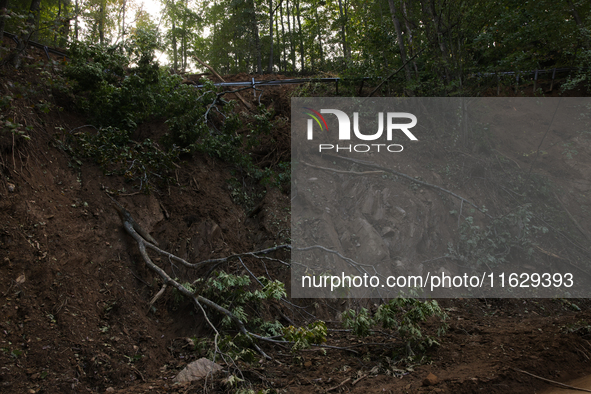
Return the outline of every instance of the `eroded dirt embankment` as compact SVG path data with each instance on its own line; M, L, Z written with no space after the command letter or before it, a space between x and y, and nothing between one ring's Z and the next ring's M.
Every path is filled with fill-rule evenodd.
M285 240L289 226L290 195L277 189L269 189L254 214L234 202L227 180L232 177L230 165L199 155L183 161L173 175L176 182L149 195L135 193L121 178L105 176L94 163L77 163L59 148L63 133L85 124L84 118L65 105L66 111L43 113L22 98L7 116L34 127L29 143L3 131L0 135L1 170L0 183L0 386L2 392L103 392L111 386L119 392L203 392L203 383L185 387L171 386L170 379L186 364L202 355L187 343L186 337L210 334L202 318L188 302L176 302L171 293L159 300L152 311L147 310L148 302L161 287L146 267L123 228L104 191L110 191L166 249L192 261L263 248ZM329 345L354 346L355 353L339 350L305 351L295 356L282 347L264 348L277 360L239 366L256 388L298 393L322 392L349 380L334 391L374 392L529 393L547 388L547 383L514 370L518 368L549 379L567 381L588 369L591 353L589 341L590 301L453 299L441 301L449 317L449 331L441 340L441 346L428 352L421 365L388 364L395 356L398 339L382 332L363 340L341 331L330 332ZM442 256L449 240L457 240L458 218L449 214L457 205L430 190L392 179L369 183L362 176L346 184L333 174L310 168L308 176L332 182L334 188L310 188L310 193L338 193L351 196L348 212L366 221L359 226L381 235L385 255L388 262L426 260ZM528 170L544 130L525 130L521 135L499 127L481 140L455 146L420 147L396 168L400 171L457 192L494 212L505 212L517 203L511 195L522 191L504 191L497 187L503 177L519 176ZM543 251L536 251L536 258L552 261L568 259L573 248L568 239L579 244L582 238L566 213L567 209L587 233L591 222L590 189L591 154L588 135L571 130L551 130L533 171L548 178L551 189L531 198L531 203L547 207L548 217L569 238L542 244ZM264 95L265 103L288 117L289 89L278 88ZM356 249L360 230L343 237L347 229L331 224L344 253ZM307 310L329 320L335 305L307 300ZM4 74L14 84L35 83L35 71ZM142 125L137 136L162 135L162 122ZM289 272L270 266L271 274L288 282ZM184 270L161 259L166 269L181 276ZM216 379L212 391L227 392L229 388ZM428 373L438 376L433 386L423 382ZM287 308L283 312L299 322L305 319ZM553 190L559 193L562 208L553 197ZM342 328L334 322L329 327Z

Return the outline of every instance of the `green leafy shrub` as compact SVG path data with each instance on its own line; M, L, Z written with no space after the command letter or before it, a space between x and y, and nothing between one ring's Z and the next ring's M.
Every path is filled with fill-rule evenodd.
M507 262L507 258L513 249L521 250L529 259L533 255L535 243L535 236L540 233L548 233L547 227L533 225L532 220L534 215L531 209L531 204L524 204L512 212L499 218L493 219L491 223L484 228L475 224L472 216L466 217L464 222L460 227L460 237L458 245L448 244L448 256L459 260L475 268L487 264L490 268Z
M373 327L377 326L396 331L404 343L408 355L413 355L415 350L423 351L427 348L438 344L434 337L423 334L420 324L433 316L441 322L437 331L437 336L443 335L447 327L445 322L447 316L435 300L422 301L415 298L398 297L380 306L372 317L367 309L362 308L357 312L351 309L343 313L342 318L344 327L352 330L355 335L363 337L370 335Z
M132 171L124 171L116 166L134 153L128 149L122 149L124 145L138 146L128 138L140 123L156 119L163 119L169 130L160 142L162 146L157 148L156 142L141 142L146 156L151 148L154 159L163 163L165 158L176 159L179 152L201 152L236 165L245 177L252 178L257 184L278 186L289 181L289 163L282 163L277 174L272 168L259 168L253 161L250 152L259 145L261 136L269 134L275 125L274 114L261 105L254 115L239 115L234 112L234 103L223 100L211 81L202 81L203 87L199 89L181 83L181 77L161 68L154 62L154 52L157 47L157 36L154 32L139 30L129 41L120 46L104 47L76 43L70 50L71 60L64 72L72 81L73 90L76 94L78 108L87 113L96 125L107 131L108 137L112 139L111 130L118 130L122 139L104 146L104 138L89 134L80 138L83 148L82 156L95 158L101 163L112 163L117 170L109 169L107 173L125 175L130 179L141 179ZM103 131L98 135L106 136ZM167 164L162 169L169 169Z
M278 335L282 327L279 322L267 322L261 317L262 302L266 300L280 299L286 296L284 283L277 280L272 280L262 277L257 278L258 285L263 287L252 290L250 277L235 275L221 271L204 281L199 279L192 284L197 289L201 288L201 295L207 298L233 313L239 319L252 331L265 335ZM232 321L227 315L215 315L221 319L221 327L227 329L232 328Z
M103 170L108 175L121 175L127 180L135 183L139 190L147 192L151 190L155 181L170 181L166 174L173 169L174 164L182 150L175 146L167 152L163 151L156 143L148 139L140 143L130 140L130 133L114 127L107 127L94 132L78 132L72 136L74 147L70 146L69 149L81 157L93 159Z
M325 322L321 321L317 321L312 323L311 323L306 327L295 327L291 325L287 327L283 328L283 336L288 341L293 342L292 351L293 352L309 347L313 344L320 344L326 342L327 330Z

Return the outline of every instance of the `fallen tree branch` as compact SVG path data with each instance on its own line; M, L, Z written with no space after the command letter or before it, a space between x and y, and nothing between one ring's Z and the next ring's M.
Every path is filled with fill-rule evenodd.
M223 82L226 82L213 68L204 62L196 56L193 56L195 60L196 60L202 65L208 69L218 78ZM246 101L238 92L234 92L234 93L247 108L247 109L251 110L253 109L251 104Z
M194 301L195 305L201 308L201 303L229 317L243 335L251 340L251 344L265 359L272 359L257 345L253 339L255 337L261 338L260 336L250 333L246 328L243 322L227 309L208 299L200 295L196 295L190 291L168 275L164 270L152 262L146 251L146 245L152 249L160 251L160 249L142 237L136 230L134 225L135 221L132 219L130 214L120 205L116 202L115 206L123 222L123 225L128 234L137 242L140 253L144 261L149 268L160 276L165 285L170 285L177 289L181 294ZM170 255L169 253L162 251L165 254Z
M439 186L422 181L419 180L403 173L401 173L391 169L377 165L371 162L360 160L350 158L342 156L337 156L326 154L322 156L328 157L332 159L338 159L354 163L371 168L374 168L383 171L388 172L406 179L424 186L438 190L451 195L464 202L468 203L489 218L492 219L492 216L490 215L470 201L450 191Z
M325 391L328 392L333 391L341 387L345 384L351 380L351 378L348 378L342 382L338 385L328 389Z
M365 374L354 381L352 383L353 386L360 381L365 378L369 376L369 374Z
M278 262L289 267L291 265L279 259L277 259L265 256L259 256L259 254L267 254L282 249L291 249L291 245L287 244L279 245L274 247L252 252L247 252L235 254L226 257L213 259L204 260L196 263L191 263L173 254L163 250L156 246L159 244L151 237L149 233L133 220L130 213L124 208L111 196L108 193L107 196L113 201L114 206L123 222L130 222L135 230L146 240L145 246L185 266L185 267L194 269L207 264L216 264L225 262L242 257L249 256L260 259L266 259Z
M167 287L167 286L166 282L162 287L152 299L149 303L147 313L149 313L153 305L160 297L163 294Z
M107 195L111 200L115 209L116 209L121 219L124 223L128 222L132 225L133 229L143 237L146 241L150 242L155 245L158 245L158 242L145 230L138 224L133 219L128 211L118 202L109 194L107 192Z
M516 371L533 377L556 385L562 387L567 388L572 390L576 390L591 393L591 390L576 387L561 383L548 379L539 376L522 370L515 368L511 368Z
M192 300L195 304L204 314L206 320L216 334L215 343L216 351L220 351L217 347L217 340L219 332L206 315L204 305L228 317L245 337L249 339L252 346L266 359L272 359L257 345L256 341L264 341L279 345L294 344L283 339L274 339L282 337L265 337L248 331L243 322L232 312L207 298L194 293L174 279L161 268L153 262L147 253L148 248L194 269L205 263L227 261L231 258L237 258L262 287L262 284L247 267L242 260L240 256L251 256L257 258L266 258L277 261L281 260L258 255L282 249L292 249L292 245L281 245L255 252L236 254L225 258L209 260L195 264L190 263L172 254L161 249L141 235L147 234L133 219L130 213L109 195L114 204L113 205L119 214L126 232L136 241L140 253L146 265L161 278L163 283L162 287L149 303L148 311L169 285L173 287L184 296ZM327 252L336 254L358 268L364 266L336 252L318 245L312 247L296 249L302 251L313 249L320 249ZM358 354L358 352L348 347L343 347L320 344L313 344L314 347L343 350ZM294 307L303 308L293 304L282 297L281 300ZM139 233L138 228L143 232Z

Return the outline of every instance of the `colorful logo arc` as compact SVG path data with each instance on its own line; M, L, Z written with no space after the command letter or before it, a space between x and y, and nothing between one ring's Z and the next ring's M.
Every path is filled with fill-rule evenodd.
M326 122L324 118L320 113L313 109L308 107L304 107L304 109L308 110L313 112L314 113L306 112L305 113L305 114L310 116L315 120L322 130L324 129L321 122L320 122L319 118L321 119L325 126L327 131L328 131L328 127Z

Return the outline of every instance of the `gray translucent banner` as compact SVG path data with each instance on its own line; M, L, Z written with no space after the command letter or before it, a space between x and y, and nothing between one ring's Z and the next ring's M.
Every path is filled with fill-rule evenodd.
M591 98L293 98L292 103L292 270L291 295L295 298L390 298L402 295L439 298L462 297L510 298L519 297L591 297L591 115Z

